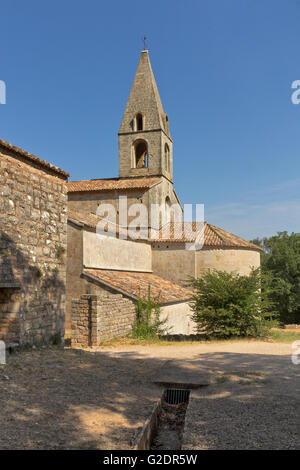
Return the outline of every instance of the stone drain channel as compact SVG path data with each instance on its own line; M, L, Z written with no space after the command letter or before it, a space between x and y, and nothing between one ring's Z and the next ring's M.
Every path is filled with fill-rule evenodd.
M168 388L164 390L161 398L154 406L152 413L133 443L133 448L137 450L180 450L182 441L185 420L185 416L188 405L190 393L189 389Z
M155 404L149 417L132 442L132 448L136 450L180 450L182 445L186 413L192 389L198 389L204 387L209 386L211 382L211 374L203 366L201 362L193 360L167 360L157 371L152 380L152 383L164 389L161 397Z

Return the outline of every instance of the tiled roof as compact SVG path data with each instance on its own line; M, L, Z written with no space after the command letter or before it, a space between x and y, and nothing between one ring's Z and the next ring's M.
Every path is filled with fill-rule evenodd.
M158 233L158 237L154 242L165 243L177 242L191 243L195 242L197 234L202 233L204 224L204 247L225 248L246 248L261 251L261 250L258 246L243 239L224 230L206 222L202 223L190 222L185 222L171 223L164 226Z
M68 183L68 193L75 192L98 191L120 190L135 189L146 189L151 187L160 181L162 179L159 177L146 177L142 178L127 178L121 179L117 178L107 179L83 180L79 181L72 181Z
M164 226L158 233L157 238L147 239L153 243L194 243L196 239L196 229L200 234L203 229L203 224L194 222L187 222L183 223L171 223ZM203 247L212 248L243 248L261 251L260 247L228 232L204 221L204 242ZM68 209L68 219L72 221L78 222L83 225L90 228L96 229L98 223L101 219L100 217L92 213L85 213ZM126 229L116 225L116 234L122 233L125 237L129 236Z
M86 213L69 209L68 210L68 220L72 222L79 223L79 224L92 229L96 230L98 222L101 220L101 217L93 213ZM113 225L115 231L114 233L118 235L118 234L122 234L127 237L127 231L120 226L118 225ZM111 228L108 225L107 229ZM106 229L104 226L104 231L106 231Z
M97 224L101 219L100 217L93 213L86 213L69 209L68 210L68 220L74 221L79 223L82 225L92 228L96 229Z
M17 154L29 161L37 164L52 171L53 172L63 176L66 178L70 176L69 174L61 169L30 153L20 148L13 145L2 139L0 139L0 146L4 147L4 148Z
M150 285L151 298L159 297L157 302L163 304L187 301L192 297L192 292L187 289L162 278L152 273L107 270L101 269L102 270L85 269L84 273L120 292L124 293L131 297L136 298L140 296L143 298L148 296L148 286Z

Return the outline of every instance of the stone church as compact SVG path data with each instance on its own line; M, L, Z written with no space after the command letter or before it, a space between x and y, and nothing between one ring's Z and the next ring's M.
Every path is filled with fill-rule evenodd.
M177 212L182 213L182 207L173 185L173 143L170 132L169 119L163 108L151 66L148 51L143 50L140 59L118 134L119 152L119 177L108 179L95 179L86 181L72 181L68 183L68 256L67 279L67 330L71 325L71 319L79 318L80 303L72 304L72 299L81 295L85 311L89 295L102 296L102 319L99 324L108 325L105 331L99 326L97 339L126 333L131 327L133 317L127 314L128 302L117 314L103 304L112 302L114 296L135 302L139 294L146 295L149 284L153 295L159 295L163 313L167 314L169 324L175 334L192 334L194 326L190 319L189 300L192 294L182 285L189 276L199 276L208 269L228 270L248 274L252 267L260 266L260 248L207 222L202 224L178 222L171 217L168 208L177 207ZM98 209L103 203L112 205L117 215L114 220L117 230L117 238L97 239L97 225L101 219ZM147 207L147 220L143 220L146 230L138 240L123 239L122 234L128 227L136 214L129 209L140 202ZM198 226L203 232L202 249L187 249L187 244L195 241ZM120 198L127 197L127 220L124 224L120 210ZM166 209L153 218L153 206ZM74 320L73 333L81 336ZM122 317L122 328L118 327Z
M65 329L72 335L72 345L95 345L105 339L124 335L130 331L136 317L136 302L139 296L146 296L150 285L151 296L158 298L172 334L191 334L195 331L190 316L189 300L192 294L182 283L190 276L198 277L209 268L249 274L251 268L260 265L260 248L209 223L184 223L174 215L182 215L182 207L174 188L173 179L173 143L170 132L169 119L163 108L149 59L148 51L143 50L119 130L119 176L115 178L68 182L69 174L34 155L0 139L0 340L22 344L48 342L64 335ZM145 216L139 226L139 237L128 236L136 216L136 205L146 207ZM113 209L115 217L104 228L105 236L99 234L99 227L106 219L99 209L104 203ZM201 249L190 249L201 231L202 237ZM120 206L126 198L126 220Z

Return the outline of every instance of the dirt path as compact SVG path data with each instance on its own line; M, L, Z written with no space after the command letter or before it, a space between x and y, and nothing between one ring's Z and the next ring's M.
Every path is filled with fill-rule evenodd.
M189 362L211 372L214 383L199 394L194 392L186 416L185 448L232 448L235 439L241 449L248 446L259 447L260 442L276 448L299 448L299 403L300 367L291 364L291 346L287 344L256 342L246 342L195 344L176 344L145 346L124 345L81 351L55 348L34 350L10 356L6 366L0 366L0 449L93 449L127 449L136 431L144 423L162 390L151 381L165 361L172 359L182 362L182 368ZM238 439L240 423L244 423L243 432L244 437ZM232 439L224 440L231 433Z

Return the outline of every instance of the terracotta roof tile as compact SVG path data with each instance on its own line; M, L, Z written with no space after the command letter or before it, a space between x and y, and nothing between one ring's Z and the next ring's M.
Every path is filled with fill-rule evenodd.
M101 219L100 217L93 213L86 213L69 209L68 210L68 220L74 221L77 222L82 225L92 228L96 229L97 224Z
M72 222L79 223L79 224L92 229L96 230L98 222L101 220L101 217L93 213L86 213L69 209L68 210L68 220ZM122 234L127 236L127 230L123 229L120 225L115 225L115 234Z
M77 181L72 181L68 183L68 191L69 193L73 192L100 191L121 190L132 189L146 189L151 187L160 181L162 179L159 177L147 177L143 178L130 178L118 179L120 178L104 179L87 180Z
M57 167L34 155L20 148L13 145L2 139L0 139L0 146L1 146L15 153L28 160L52 171L53 172L63 176L66 178L70 176L69 174L58 167Z
M258 246L243 239L224 230L206 222L202 223L190 222L185 222L171 223L165 225L158 233L158 237L154 242L164 243L168 242L169 243L175 242L180 243L191 243L195 242L197 234L202 232L204 224L204 247L227 248L246 248L261 251L261 250Z
M101 269L96 270L90 269L85 269L84 273L117 290L126 294L131 297L136 298L140 295L142 298L148 296L148 287L150 284L151 297L154 298L159 296L159 303L163 304L187 301L192 297L192 292L187 289L162 278L152 273L107 270Z
M260 247L228 232L204 221L204 243L203 247L212 248L243 248L261 251ZM186 222L184 223L170 223L163 227L158 233L158 237L155 239L148 239L148 241L155 243L191 243L195 242L196 236L196 230L201 231L203 230L203 224L194 222ZM68 209L68 219L71 220L76 221L85 226L96 229L97 224L101 218L93 213L85 213ZM126 229L116 225L116 234L122 233L126 236L128 236Z

